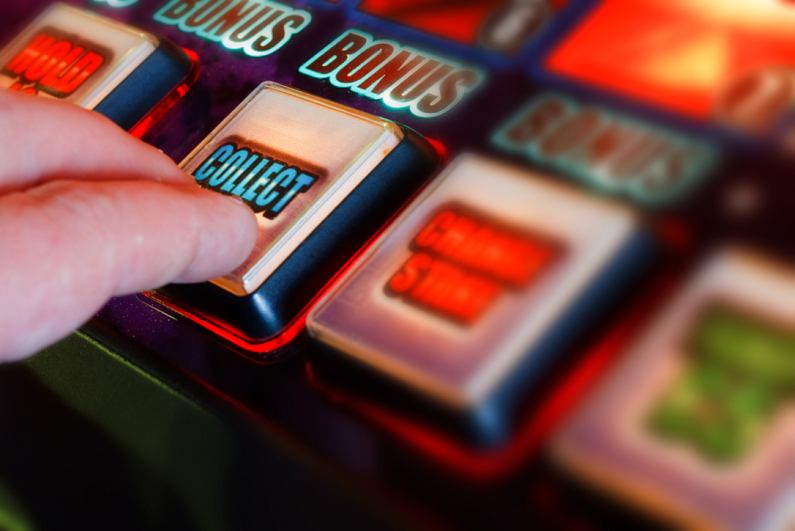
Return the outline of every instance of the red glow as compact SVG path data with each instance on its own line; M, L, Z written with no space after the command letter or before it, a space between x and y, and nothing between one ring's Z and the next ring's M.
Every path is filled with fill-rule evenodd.
M43 33L38 36L21 52L8 63L5 68L10 71L16 74L21 74L43 53L56 41L56 38Z
M436 253L440 256L493 277L500 281L520 287L526 286L544 270L556 254L554 246L535 237L516 234L457 212L452 209L445 209L423 228L413 242L418 247Z
M665 243L667 248L679 253L685 254L693 249L693 236L686 226L681 220L675 219L661 219L655 225L655 232L660 239Z
M54 85L53 89L62 93L71 93L78 87L83 84L88 77L92 74L102 65L104 61L103 57L94 52L88 52L78 63L66 72Z
M81 46L76 46L67 54L59 60L55 66L49 70L46 76L41 80L41 84L49 86L53 86L58 80L58 75L64 71L67 67L70 64L85 51Z
M285 345L297 336L305 326L306 313L312 308L308 306L279 333L272 338L259 342L245 337L241 332L232 330L216 323L195 312L190 311L180 306L175 302L155 292L146 292L143 294L149 297L179 314L193 321L233 344L248 351L255 353L264 353L272 351Z
M504 0L488 0L476 2L451 2L447 0L363 0L357 8L361 11L405 25L432 34L470 45L476 43L480 29L489 15L504 4ZM554 0L550 3L554 9L559 10L567 4L569 0Z
M495 282L475 274L470 274L465 270L439 259L435 259L424 253L419 253L412 256L392 278L389 283L389 289L396 294L404 294L413 301L469 324L475 322L501 292L501 286Z
M472 2L452 3L445 0L438 1L418 0L403 0L396 2L392 0L363 0L359 5L358 9L371 14L397 22L429 33L447 38L466 44L473 44L477 42L477 36L479 28L490 12L502 4L504 0L490 0L482 2Z
M539 277L560 254L560 246L543 238L521 232L484 219L483 216L461 212L469 210L455 204L441 210L421 229L411 244L412 255L391 278L386 287L387 294L469 325L477 321L506 289L525 288Z
M440 166L445 166L449 161L449 152L445 146L440 142L426 137L426 141L428 141L436 152L440 159Z
M310 382L337 402L345 405L399 438L422 453L456 473L477 480L491 480L508 473L538 450L552 432L577 404L581 401L603 373L623 351L650 313L670 290L672 283L669 278L658 280L639 302L629 309L612 329L595 344L575 365L541 405L529 412L511 439L502 447L493 451L479 451L471 448L431 427L372 403L345 390L333 386L320 380L314 373L310 364L306 364L306 373Z
M720 91L739 75L765 67L795 64L795 34L790 30L794 14L792 6L758 6L754 0L742 2L667 2L656 0L605 0L599 4L547 59L547 67L554 72L697 118L709 118Z
M328 293L336 284L358 261L370 248L387 227L401 214L406 205L410 204L421 190L418 190L403 206L390 217L387 221L336 273L328 282L315 296L283 330L271 338L261 341L249 338L239 330L234 330L214 322L209 318L179 306L178 301L173 301L153 292L145 292L144 294L185 317L204 327L233 344L252 353L263 354L270 352L285 345L294 339L303 329L306 323L306 316L320 299Z
M141 138L151 127L156 122L179 100L184 96L197 80L200 72L200 61L198 55L193 51L183 48L184 53L191 59L192 66L190 71L181 84L179 85L166 96L144 117L134 126L130 129L129 133L136 138Z
M86 51L85 47L76 45L65 39L59 40L55 37L42 33L35 38L32 42L6 65L5 69L21 76L20 82L24 84L38 82L31 92L36 94L36 88L40 85L52 88L43 90L51 92L54 96L62 97L73 92L80 86L98 69L104 64L105 60L103 56L93 51ZM12 89L20 84L15 83Z

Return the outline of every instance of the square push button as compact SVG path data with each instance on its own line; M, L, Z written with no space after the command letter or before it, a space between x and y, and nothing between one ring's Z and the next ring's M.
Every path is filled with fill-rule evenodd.
M251 256L234 272L207 285L171 286L161 292L179 298L180 304L248 342L249 349L256 350L290 324L323 288L435 171L439 157L427 141L410 130L392 122L269 81L260 86L183 161L182 166L203 187L239 197L257 213L260 234Z
M658 0L603 0L593 7L546 59L546 67L550 72L593 87L700 120L715 120L745 131L764 131L793 109L792 80L795 71L795 10L791 1L734 0L730 2L703 0L662 1ZM622 38L614 38L618 29Z
M795 521L795 456L792 451L795 438L795 273L744 251L724 251L708 263L640 338L623 362L555 440L555 454L573 471L683 527L710 529L790 529Z
M0 87L70 102L105 115L123 128L140 136L151 121L144 119L161 113L172 103L175 95L181 95L198 72L197 65L183 50L172 43L102 16L59 3L52 6L31 24L0 53Z
M308 325L311 335L336 349L344 359L357 361L420 394L463 420L466 430L478 440L497 440L505 435L509 416L527 378L583 324L586 304L595 309L634 265L639 251L635 221L628 209L590 197L528 173L472 156L460 156L390 228L349 275L309 314Z

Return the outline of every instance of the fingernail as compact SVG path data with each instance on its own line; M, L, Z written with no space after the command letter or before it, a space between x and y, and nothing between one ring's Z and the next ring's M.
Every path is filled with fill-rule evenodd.
M228 198L234 201L239 204L245 205L246 204L242 199L240 196L232 194L228 195L229 194L222 194L223 196Z

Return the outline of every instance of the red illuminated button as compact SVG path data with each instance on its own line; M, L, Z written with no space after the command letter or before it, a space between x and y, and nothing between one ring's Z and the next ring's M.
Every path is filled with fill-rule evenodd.
M190 74L196 70L193 61L179 48L150 34L101 16L63 4L55 4L38 18L0 52L0 87L70 102L105 115L125 129L131 129L163 102L173 103L166 97L181 86L191 82Z
M720 529L788 529L795 520L793 497L795 486L795 411L793 407L795 378L795 272L745 252L729 249L711 260L668 306L630 350L625 360L557 437L555 455L577 473L685 528Z
M567 4L569 0L488 0L476 2L450 2L443 0L424 0L420 2L408 0L385 2L377 0L363 0L358 6L358 10L428 33L469 45L478 44L486 48L509 52L514 52L522 46L544 27L554 12L561 9Z
M357 360L452 410L478 412L479 418L489 424L476 427L478 438L493 439L501 436L510 401L505 399L505 385L550 354L549 347L564 334L572 335L580 323L569 313L587 301L596 304L599 297L591 291L597 283L603 290L618 280L612 273L619 263L626 265L638 249L630 250L636 231L634 218L627 209L591 198L528 173L472 156L459 157L392 226L348 277L308 315L310 334L340 351L345 358Z
M553 72L696 118L704 119L716 116L721 120L746 129L761 129L793 106L792 78L795 73L795 7L792 3L775 0L733 0L727 3L708 0L603 0L546 60L547 67Z

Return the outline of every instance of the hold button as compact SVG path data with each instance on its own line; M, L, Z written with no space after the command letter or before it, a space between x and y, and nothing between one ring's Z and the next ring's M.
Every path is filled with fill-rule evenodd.
M192 84L198 72L197 64L185 51L169 41L93 13L57 3L43 13L0 52L0 87L43 97L59 99L103 114L123 128L138 136Z

